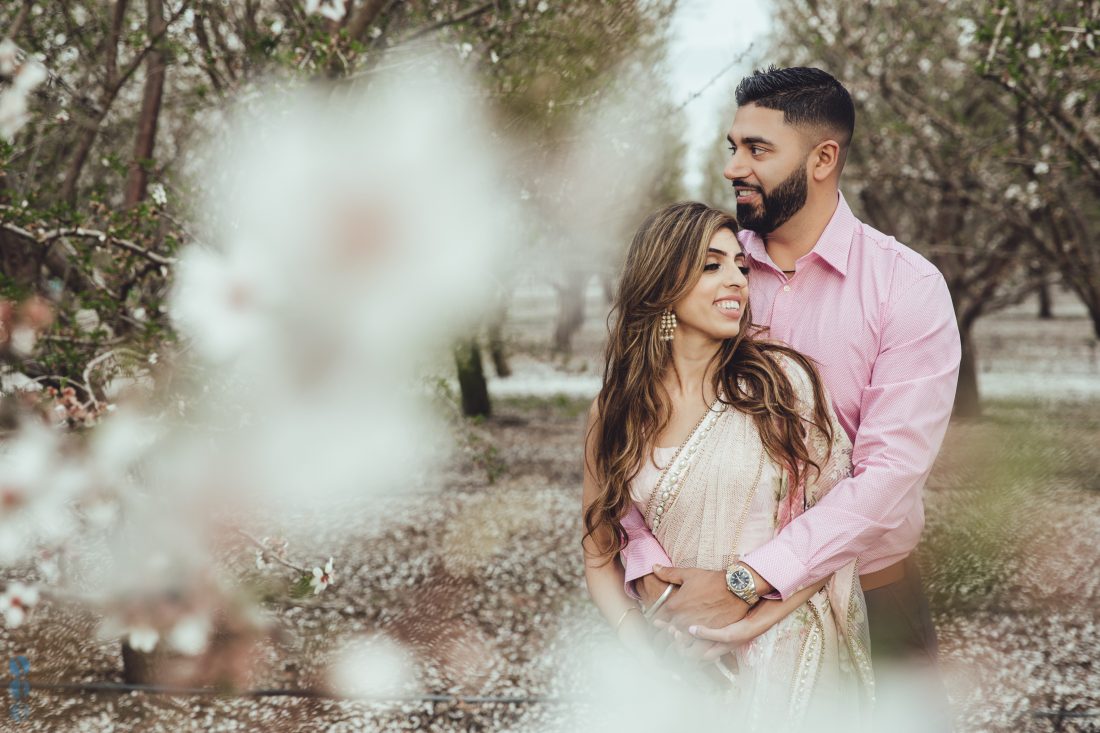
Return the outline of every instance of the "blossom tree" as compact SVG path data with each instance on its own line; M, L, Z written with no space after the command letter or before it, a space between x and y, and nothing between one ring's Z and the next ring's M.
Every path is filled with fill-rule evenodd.
M1068 230L1096 231L1088 215L1069 215L1069 206L1047 206L1040 179L1050 173L1053 147L1043 148L1035 134L1042 122L1032 106L980 74L991 54L980 33L987 14L985 3L955 0L924 7L917 14L910 5L890 0L855 6L846 3L788 0L779 5L778 21L784 44L775 50L781 64L822 65L851 89L857 109L857 133L845 173L845 191L870 223L923 252L944 274L954 303L963 346L962 366L955 408L958 417L980 414L973 328L979 318L1022 299L1035 289L1035 259L1064 244ZM1085 274L1059 269L1066 282L1082 277L1096 284L1095 272L1085 266ZM1090 253L1077 253L1090 261L1095 259L1095 236L1086 236ZM1066 166L1065 185L1086 180ZM1070 75L1089 74L1076 64ZM1065 258L1051 260L1061 269ZM1088 294L1091 285L1076 290Z
M982 21L980 32L984 54L978 65L983 77L996 83L1020 108L1019 149L1013 161L1024 179L1021 183L1036 201L1032 241L1043 259L1053 264L1064 282L1088 308L1096 336L1100 340L1100 250L1095 239L1100 223L1100 118L1097 107L1100 88L1100 64L1096 63L1100 38L1100 6L1095 2L1059 2L1036 4L993 2Z

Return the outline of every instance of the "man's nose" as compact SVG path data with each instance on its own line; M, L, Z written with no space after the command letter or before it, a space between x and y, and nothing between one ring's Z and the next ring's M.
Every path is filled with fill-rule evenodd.
M742 162L743 158L737 153L733 153L724 168L723 174L726 179L732 181L741 178L747 178L750 173L749 168Z

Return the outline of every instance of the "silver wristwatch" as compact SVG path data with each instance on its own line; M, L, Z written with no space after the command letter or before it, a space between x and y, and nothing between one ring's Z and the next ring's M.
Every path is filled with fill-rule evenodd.
M726 586L731 593L752 607L760 600L756 589L754 580L752 575L744 565L738 562L729 566L726 571Z

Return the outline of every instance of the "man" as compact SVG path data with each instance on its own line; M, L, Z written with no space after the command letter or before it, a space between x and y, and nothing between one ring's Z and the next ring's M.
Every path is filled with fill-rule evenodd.
M922 490L946 432L954 397L960 360L959 335L947 286L938 269L914 251L857 220L839 190L839 180L852 139L855 114L850 95L836 79L817 68L770 68L743 79L736 91L738 108L728 135L731 157L723 173L735 190L741 242L749 262L751 310L770 337L787 343L817 361L841 424L853 442L853 473L769 542L743 556L725 572L674 568L636 511L623 521L630 540L622 555L628 589L649 606L671 583L678 586L659 614L691 646L690 628L697 639L722 639L717 630L741 620L758 598L784 599L856 559L867 602L875 671L882 679L892 662L933 666L937 643L912 554L924 524ZM712 642L695 641L700 652Z

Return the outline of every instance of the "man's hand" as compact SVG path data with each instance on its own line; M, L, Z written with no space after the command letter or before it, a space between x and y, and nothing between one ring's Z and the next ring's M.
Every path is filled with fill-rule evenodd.
M634 580L634 590L638 593L645 608L649 608L657 600L669 584L651 573Z
M724 627L741 620L749 610L749 605L732 594L726 586L724 571L713 571L685 568L669 568L654 566L654 576L662 582L661 588L670 583L682 586L666 601L656 617L685 632L690 625L701 625L712 629Z

